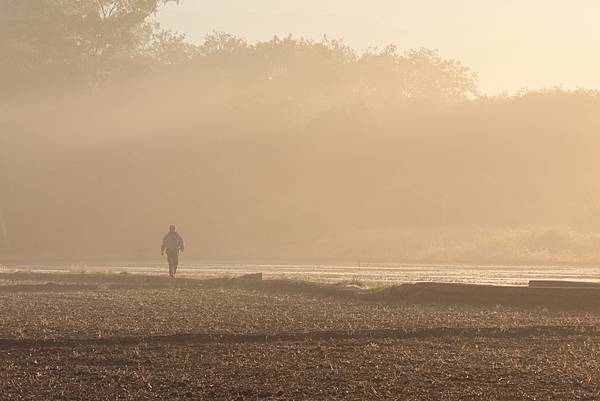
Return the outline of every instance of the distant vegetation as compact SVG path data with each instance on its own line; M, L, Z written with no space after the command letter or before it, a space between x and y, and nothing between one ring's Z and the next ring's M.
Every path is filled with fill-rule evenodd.
M399 53L395 46L372 50L360 55L340 41L325 39L319 42L289 37L251 44L240 38L222 32L207 36L203 44L198 46L186 43L182 35L161 29L151 18L161 4L169 0L70 0L62 1L40 0L7 0L2 5L0 50L4 56L0 61L0 79L3 97L35 91L84 85L94 87L151 72L188 68L199 78L212 82L216 80L237 91L235 95L261 96L261 100L275 102L286 101L291 106L299 106L308 100L325 102L327 108L352 99L360 101L375 97L392 102L408 99L429 99L460 100L476 94L476 77L457 61L441 59L436 52L423 49Z
M325 38L316 41L290 37L255 43L225 33L213 33L200 45L188 44L181 35L163 30L152 21L161 1L51 1L7 0L0 5L0 221L0 255L11 257L146 257L155 255L162 231L171 223L179 224L192 256L216 259L305 259L534 262L600 262L600 161L600 97L596 91L554 89L491 97L479 92L475 75L459 62L442 58L435 50L401 50L392 46L359 54L341 41Z

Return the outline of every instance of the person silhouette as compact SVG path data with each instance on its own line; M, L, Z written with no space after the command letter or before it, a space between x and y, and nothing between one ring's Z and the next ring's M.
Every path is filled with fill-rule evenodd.
M170 225L168 233L164 236L161 248L161 255L164 256L165 250L167 255L167 260L169 268L169 276L174 277L176 273L179 261L179 251L184 252L184 242L182 237L176 231L175 225Z

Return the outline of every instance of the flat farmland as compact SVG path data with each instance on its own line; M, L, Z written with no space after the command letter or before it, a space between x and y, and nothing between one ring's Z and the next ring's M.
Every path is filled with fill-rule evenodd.
M157 280L155 288L140 284L135 275L106 275L106 286L101 275L77 275L77 286L67 275L57 275L52 287L34 287L48 281L48 276L29 275L26 280L7 274L4 278L5 290L0 292L0 399L21 400L191 399L204 400L335 400L396 399L405 400L529 400L600 399L600 314L593 312L495 306L370 302L332 296L206 281L191 289L178 281ZM111 276L132 284L126 288L110 287Z

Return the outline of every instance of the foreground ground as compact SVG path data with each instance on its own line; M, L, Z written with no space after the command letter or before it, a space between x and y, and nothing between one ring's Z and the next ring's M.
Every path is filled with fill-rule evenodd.
M35 289L36 281L18 282L0 279L0 331L0 399L23 400L191 399L208 400L333 400L397 399L402 400L501 400L532 399L543 400L600 399L600 317L598 313L498 306L418 305L361 301L329 296L243 286L213 284L188 288L176 284L158 288L140 287L132 277L130 287L50 287Z

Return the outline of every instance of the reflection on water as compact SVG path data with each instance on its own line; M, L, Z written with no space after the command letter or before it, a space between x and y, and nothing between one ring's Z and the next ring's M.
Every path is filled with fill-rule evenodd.
M316 264L253 264L231 263L216 264L194 263L184 263L180 268L180 275L190 277L231 277L243 274L262 272L265 278L287 278L331 282L337 282L345 280L358 280L374 284L386 284L420 282L426 281L506 285L526 285L530 279L576 280L585 281L600 281L600 267L590 266L497 266L451 265L370 264L352 265ZM4 271L18 270L56 272L118 273L124 271L137 274L167 274L168 270L162 263L153 262L151 263L85 263L71 264L59 263L21 264L5 265Z

